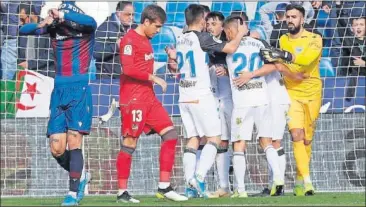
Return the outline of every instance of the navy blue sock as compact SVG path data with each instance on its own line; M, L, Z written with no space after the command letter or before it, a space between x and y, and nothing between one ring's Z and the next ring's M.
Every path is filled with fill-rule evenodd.
M81 149L70 150L70 164L69 179L70 177L69 184L69 190L73 192L77 192L78 191L78 187L80 183L80 178L82 173L83 167L83 157Z
M61 154L63 155L57 157L53 155L53 156L60 166L65 169L65 170L69 172L70 170L69 163L70 165L70 151L66 150L65 150L64 154Z

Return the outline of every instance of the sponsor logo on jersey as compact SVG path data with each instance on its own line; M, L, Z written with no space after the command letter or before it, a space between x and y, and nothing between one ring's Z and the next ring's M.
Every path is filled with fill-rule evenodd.
M195 87L195 86L197 82L197 81L180 80L179 85L180 87L185 88Z
M242 118L241 117L237 117L236 120L236 125L241 125L242 123Z
M245 90L258 89L263 88L263 83L261 82L255 82L253 83L247 83L240 87L238 87L238 90L241 91Z
M303 47L296 47L295 50L296 54L301 53L303 51Z
M145 61L147 61L153 59L154 59L154 57L153 53L149 53L151 54L145 54Z
M125 45L123 54L126 55L132 55L132 46L130 45Z

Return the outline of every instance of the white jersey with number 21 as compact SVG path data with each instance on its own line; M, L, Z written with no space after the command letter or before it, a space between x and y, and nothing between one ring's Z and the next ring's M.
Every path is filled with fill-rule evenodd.
M266 82L265 77L261 77L255 78L251 80L247 83L240 87L234 86L233 79L239 76L241 72L245 71L250 72L261 68L264 63L263 62L260 56L260 49L265 47L261 40L258 40L251 37L244 37L241 42L240 45L234 54L228 55L226 59L228 67L230 78L230 82L232 91L232 95L233 103L235 108L245 107L260 106L269 104L269 101Z

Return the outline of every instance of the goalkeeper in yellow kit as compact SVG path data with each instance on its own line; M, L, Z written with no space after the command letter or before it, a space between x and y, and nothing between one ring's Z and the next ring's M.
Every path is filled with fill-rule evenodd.
M292 137L294 152L297 168L297 177L294 192L295 196L314 195L314 189L311 181L309 172L311 155L312 139L315 129L316 121L318 117L321 105L322 91L322 84L319 72L319 64L321 56L322 46L322 38L318 35L307 31L303 29L305 11L303 7L291 4L286 7L286 20L288 27L288 33L280 37L280 49L272 48L266 48L261 51L262 57L268 61L276 64L277 68L286 67L292 72L303 73L306 78L301 81L297 80L293 80L285 76L284 81L291 100L291 104L288 113L288 125Z

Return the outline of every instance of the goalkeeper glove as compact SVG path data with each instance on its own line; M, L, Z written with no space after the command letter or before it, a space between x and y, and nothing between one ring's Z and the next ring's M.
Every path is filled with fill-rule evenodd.
M261 56L267 61L271 63L274 62L278 62L281 60L285 61L286 62L291 62L293 57L291 53L283 50L272 47L268 48L262 48L260 51Z

